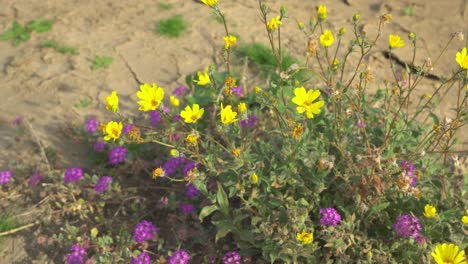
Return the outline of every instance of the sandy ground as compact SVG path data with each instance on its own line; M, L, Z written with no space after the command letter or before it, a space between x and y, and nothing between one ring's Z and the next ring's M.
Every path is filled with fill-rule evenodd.
M64 167L78 165L85 155L67 133L66 124L81 125L89 116L96 116L106 121L111 117L105 110L104 99L114 89L120 96L120 108L122 113L137 113L136 94L139 82L155 83L170 90L184 83L185 76L214 63L220 65L222 61L223 27L215 19L210 9L194 1L184 0L159 1L149 0L75 0L0 0L0 32L7 31L14 19L23 24L40 17L57 20L52 30L42 34L33 33L31 40L14 47L8 41L0 41L0 170L25 162L44 170L44 165L37 148L32 142L19 142L15 140L18 130L10 123L19 116L28 121L25 133L34 134L45 148L55 149L58 159L57 166ZM384 13L392 13L394 21L385 27L377 48L366 60L366 65L371 68L377 80L390 79L388 61L381 53L387 48L387 34L399 34L405 38L410 30L419 36L416 64L420 64L430 57L434 60L453 32L460 31L468 32L468 0L438 1L434 0L392 1L350 0L346 1L324 0L320 2L328 6L329 14L326 26L335 32L344 25L351 34L351 16L359 11L366 31L371 35L375 34L379 16ZM258 1L253 0L220 0L221 9L225 12L232 32L239 34L242 42L267 42L264 26L259 23ZM265 1L277 15L281 4L288 6L289 16L283 26L284 47L297 57L303 57L307 40L296 26L296 21L308 21L319 2L296 0L279 1ZM156 21L181 13L189 25L187 30L180 38L168 38L154 33ZM454 41L435 66L433 74L446 77L456 68L455 55L466 43ZM51 49L40 48L40 43L45 40L55 40L63 44L78 47L80 54L75 56L61 54ZM108 69L89 70L95 55L113 56L114 60ZM443 102L437 113L441 116L452 116L449 108L453 106L456 94L454 89L447 92L448 101ZM420 87L420 94L434 89L436 82L426 79ZM403 60L410 59L411 49L407 47L396 51L396 55ZM73 107L85 98L92 103L86 108ZM174 9L162 10L159 6L160 2L174 4ZM408 16L402 11L409 5L413 5L414 15ZM467 149L468 135L462 135L463 149ZM248 85L254 85L252 79L246 79ZM373 89L380 84L375 81Z

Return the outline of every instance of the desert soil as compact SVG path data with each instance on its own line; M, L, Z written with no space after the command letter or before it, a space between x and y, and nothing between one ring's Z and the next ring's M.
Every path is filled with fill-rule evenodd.
M34 32L30 40L14 48L9 41L0 41L0 170L14 167L24 163L45 171L44 161L37 146L38 141L47 150L53 149L58 160L53 165L59 168L80 165L86 154L76 142L70 138L69 126L82 126L87 118L95 116L104 121L113 117L105 111L104 98L114 90L120 95L120 111L124 113L137 114L136 95L140 83L155 83L169 90L184 84L185 76L213 64L222 66L223 27L214 17L209 8L195 1L183 0L158 1L150 0L129 1L123 0L78 0L74 1L52 0L0 0L0 33L8 30L15 19L23 24L40 17L57 20L51 31L39 34ZM376 33L379 16L385 13L393 13L393 22L384 27L382 36L375 51L366 58L365 67L370 67L376 80L390 80L389 61L381 53L387 49L387 34L399 34L404 40L409 32L415 32L419 38L416 64L420 65L429 57L434 61L453 33L459 31L468 32L468 0L438 1L434 0L392 1L353 0L343 1L331 0L315 1L286 0L282 1L265 1L277 16L281 5L287 5L289 18L285 20L282 31L284 47L297 58L304 58L307 39L297 28L297 21L307 22L315 13L315 9L320 2L328 7L329 17L324 25L336 33L340 27L345 26L350 36L352 30L351 16L359 11L366 32L373 37ZM267 43L264 26L260 24L258 2L254 0L220 0L221 9L226 14L231 31L239 35L243 43L258 42ZM23 236L8 240L0 251L0 263L44 263L47 259L39 254L31 258L28 249L32 238L23 230ZM180 38L171 38L155 34L156 22L180 13L188 24L187 30ZM455 61L455 53L465 45L465 41L453 41L434 68L433 74L441 77L450 75L458 66ZM46 40L54 40L79 49L80 54L75 56L62 54L50 49L41 48L40 43ZM450 110L456 99L456 89L450 89L437 112L440 117L454 116ZM114 59L109 68L92 71L90 67L96 54L110 56ZM419 95L433 90L437 82L428 79L423 81L418 91ZM394 53L403 61L409 61L411 57L410 45ZM12 123L19 116L25 121L21 132ZM263 85L250 76L245 80L246 86ZM462 149L468 149L468 135L461 133ZM30 135L31 140L18 141L18 132ZM413 16L404 15L404 9L412 5L414 12ZM160 3L174 4L171 10L161 10ZM85 99L91 103L86 107L74 107ZM373 89L382 84L377 81L371 84ZM18 175L20 182L27 177ZM317 83L316 87L323 87L323 83Z

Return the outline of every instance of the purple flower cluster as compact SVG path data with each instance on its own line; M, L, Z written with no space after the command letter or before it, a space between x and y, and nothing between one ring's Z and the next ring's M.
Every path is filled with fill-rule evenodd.
M104 151L106 146L104 142L100 141L96 141L93 145L93 147L94 151L99 153Z
M143 243L146 240L150 240L154 238L154 234L159 231L157 227L154 226L151 222L146 220L142 220L141 222L137 224L134 230L133 235L134 240L139 243Z
M184 165L183 170L183 175L186 176L187 176L188 172L193 170L193 169L197 168L196 163L193 161L189 161Z
M155 110L153 110L149 112L151 122L152 126L157 126L162 120L162 118L161 114L157 111Z
M97 131L100 124L100 122L94 118L90 118L86 123L86 131L90 133L98 132Z
M151 264L151 259L149 255L145 252L142 252L136 257L131 260L130 264Z
M335 226L341 221L341 217L335 208L323 208L321 210L320 208L320 213L322 216L322 218L320 220L320 224L323 225Z
M188 184L187 186L186 184L186 195L189 199L193 199L199 195L200 195L200 191L192 184Z
M239 254L237 252L233 251L228 251L223 257L223 264L240 264L241 262L241 258Z
M179 210L180 209L182 213L187 214L189 214L193 212L194 210L194 206L191 204L182 204L179 206Z
M173 91L173 95L176 96L183 96L187 91L187 87L183 85L180 86L174 89L176 90Z
M12 174L12 171L8 170L4 170L6 171L0 171L0 185L5 184L10 182Z
M405 171L408 176L412 176L416 169L415 166L408 161L407 160L403 160L401 163L401 165Z
M128 134L132 129L136 127L136 126L132 124L128 124L124 126L122 130L123 135L124 134Z
M104 192L108 189L109 185L112 180L112 177L108 176L103 176L99 178L96 183L94 189L96 192L96 193L100 194Z
M231 91L238 97L242 97L243 95L243 90L241 86L239 86L231 88Z
M164 171L166 176L170 176L175 173L179 166L184 163L186 162L186 158L177 156L179 157L173 157L164 163L163 167L162 167Z
M414 216L409 214L404 214L399 216L398 216L396 220L393 224L392 226L395 231L397 235L397 236L411 238L409 237L415 238L419 242L422 238L423 237L419 234L422 229L418 219Z
M39 173L41 172L37 171L30 177L29 181L29 185L34 186L38 184L43 178L43 176Z
M126 154L128 149L122 146L117 146L110 150L108 157L109 158L109 162L111 165L115 165L121 162L124 162L125 160Z
M179 122L177 121L181 120L181 116L179 115L175 115L173 118L174 122Z
M73 168L71 168L66 170L64 174L64 181L66 184L73 183L78 183L79 181L83 176L83 172L81 168L77 167Z
M83 264L85 260L85 257L87 253L85 249L86 248L84 248L77 244L75 244L70 247L70 253L66 255L66 263L69 264Z
M190 258L190 256L187 251L183 250L184 249L180 249L176 251L172 253L172 254L168 259L168 264L187 264Z
M240 126L245 129L246 128L249 126L253 129L255 126L258 119L257 118L255 115L250 115L249 118L245 119L239 121Z

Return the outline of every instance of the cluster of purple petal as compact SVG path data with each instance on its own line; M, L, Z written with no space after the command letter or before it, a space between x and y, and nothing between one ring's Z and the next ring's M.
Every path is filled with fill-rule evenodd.
M189 214L193 212L194 210L194 206L191 204L182 204L179 206L179 210L180 209L182 213L187 214Z
M85 257L87 253L85 249L86 248L84 248L77 244L75 244L70 247L70 254L69 252L66 256L66 263L69 264L83 264L85 260Z
M149 112L149 114L152 126L157 126L162 121L162 117L160 113L158 111L154 110L153 110Z
M257 118L255 115L250 115L249 118L245 119L239 121L239 126L240 124L241 128L247 128L248 126L253 129L255 126L258 119Z
M233 251L228 251L223 257L223 264L240 264L241 262L241 258L239 254L237 252Z
M96 192L96 193L100 194L104 192L108 189L110 182L111 184L112 178L113 177L107 176L103 176L99 178L96 183L94 189Z
M100 122L94 118L90 118L86 123L86 131L90 133L93 133L97 131L100 124Z
M133 237L135 241L139 243L143 243L146 240L150 240L154 238L154 234L159 231L157 227L154 226L151 222L146 220L142 220L141 222L136 225L133 233Z
M418 240L418 241L423 238L420 234L420 233L422 229L418 219L414 216L409 214L405 214L398 216L396 220L393 224L392 226L395 231L397 235L397 236L410 238L411 237Z
M104 151L106 146L104 142L100 141L96 141L93 145L93 147L94 151L99 153Z
M43 178L43 176L39 173L41 172L37 171L30 177L29 181L29 185L34 186L38 184Z
M125 161L126 154L128 149L122 146L116 146L110 151L108 156L109 160L109 162L111 165L115 165L117 164Z
M81 168L77 167L73 168L71 168L66 170L64 174L64 181L66 184L73 183L78 183L79 181L83 176L83 172Z
M239 86L231 88L231 91L238 97L242 97L243 95L243 90L241 86Z
M8 170L4 170L6 171L0 171L0 185L3 184L9 183L11 179L12 173L12 171Z
M320 223L322 225L335 226L341 221L341 217L335 208L322 208L321 210L320 208L320 213L322 217L321 216Z
M193 161L189 161L184 165L183 170L183 175L186 176L187 176L188 172L193 170L193 169L197 168L197 166L195 162Z
M407 160L403 160L401 163L401 165L405 171L408 176L412 176L416 169L415 166L408 161Z
M176 96L183 96L187 91L187 87L183 85L180 85L182 86L178 86L173 92L173 95Z
M136 126L132 124L128 124L124 126L122 130L123 135L124 134L128 134L132 129L136 127Z
M193 199L198 196L200 195L200 191L192 184L188 184L187 186L186 184L186 195L189 199Z
M136 257L131 260L130 264L151 264L151 259L149 255L145 252L142 252Z
M187 251L183 250L184 249L180 249L176 251L172 253L172 254L168 259L168 264L187 264L190 258L190 256Z
M177 156L179 157L173 157L166 161L162 167L166 176L170 176L176 172L180 165L186 162L186 158Z

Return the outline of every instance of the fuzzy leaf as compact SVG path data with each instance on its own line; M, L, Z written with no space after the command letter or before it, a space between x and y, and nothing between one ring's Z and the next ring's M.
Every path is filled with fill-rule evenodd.
M209 205L211 206L206 206L202 208L200 213L199 216L199 220L202 222L204 218L208 216L212 213L220 209L219 208L217 205Z

